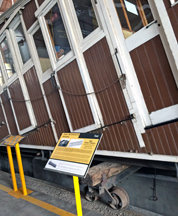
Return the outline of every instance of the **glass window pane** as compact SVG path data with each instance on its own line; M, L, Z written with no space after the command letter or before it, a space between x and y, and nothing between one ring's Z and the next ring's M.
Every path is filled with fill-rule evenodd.
M5 63L6 71L9 79L15 72L15 69L13 61L11 51L10 53L9 47L7 41L7 39L5 38L0 45L0 47L4 63Z
M1 87L4 83L4 80L2 72L0 67L0 85Z
M49 32L54 48L55 54L56 52L56 57L59 58L63 57L65 55L71 50L69 42L65 28L63 22L59 9L57 3L48 13L45 17L45 18Z
M133 31L135 32L142 28L143 26L142 20L139 12L137 7L136 0L124 0L124 3L128 18L129 19L132 30Z
M93 7L91 3L91 0L73 0L74 5L75 9L78 19L79 23L82 33L82 34L84 38L90 34L92 32L98 27L98 23L95 15Z
M143 0L141 1L142 5L146 18L148 22L149 23L153 21L154 19L149 5L147 0Z
M123 31L125 38L129 37L130 36L137 31L141 29L141 28L154 20L147 0L114 0L115 5L117 13L119 17L120 22L123 29Z
M28 47L25 37L22 27L22 26L20 23L19 25L15 30L15 35L18 45L21 55L23 63L24 65L30 58L30 56Z
M48 53L47 52L46 46L44 42L43 36L40 28L33 36L36 47L40 62L42 69L43 72L47 71L50 67L51 69L51 64Z

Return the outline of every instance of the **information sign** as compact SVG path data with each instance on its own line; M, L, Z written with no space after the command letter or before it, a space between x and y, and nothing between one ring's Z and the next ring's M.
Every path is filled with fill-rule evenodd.
M58 142L52 154L45 167L45 169L53 171L81 177L85 177L92 161L93 160L94 154L99 144L102 134L92 133L63 133Z
M0 145L4 145L13 146L21 141L24 137L19 135L9 135L7 136L1 140L0 141Z

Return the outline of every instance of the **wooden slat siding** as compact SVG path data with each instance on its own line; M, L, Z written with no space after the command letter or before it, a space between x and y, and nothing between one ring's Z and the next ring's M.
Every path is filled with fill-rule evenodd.
M18 79L10 85L9 89L11 96L13 104L17 119L20 130L22 130L30 126L31 126L31 124L27 109L24 99L22 91L20 84L19 79Z
M130 52L130 53L135 69L143 94L147 107L149 112L151 112L167 107L174 105L178 103L177 89L172 73L170 66L168 61L161 41L159 36L156 37L142 45Z
M42 125L48 122L49 121L49 117L47 111L44 100L41 90L37 75L35 70L33 66L29 71L25 73L24 77L28 91L29 95L32 105L35 116L36 117L37 125L38 126ZM52 130L51 125L52 124L47 124L47 127L44 127L40 128L38 132L33 133L30 135L24 140L23 139L21 143L27 144L40 145L49 146L53 146L56 144L55 141Z
M113 82L118 79L118 78L106 39L104 38L92 47L87 50L84 54L85 59L88 69L93 85L95 92L105 88ZM122 90L120 86L119 81L109 88L97 94L96 94L100 108L101 110L105 125L114 123L128 118L129 117L129 113ZM122 124L124 125L119 124L111 126L103 132L104 134L100 144L99 149L105 150L116 151L124 151L128 152L130 150L139 150L138 141L133 127L132 122L128 121Z
M45 0L43 0L38 0L39 7L44 1Z
M24 10L22 10L22 13L23 17L27 30L31 27L36 20L37 20L35 16L35 12L37 9L35 2L35 0L31 0L27 5L26 4Z
M9 124L9 129L10 127L11 134L17 135L18 133L17 127L16 124L13 113L10 102L5 96L3 92L1 95L1 97L4 108L7 119ZM7 91L4 92L7 94Z
M87 96L77 96L68 94L64 92L63 93L63 94L66 104L70 118L73 129L74 130L75 130L94 124L94 120L91 111L88 101ZM76 60L75 60L63 68L59 71L58 71L57 75L62 89L66 90L75 94L86 94L82 80Z
M178 155L178 144L177 146L178 140L178 122L173 123L169 124L168 124L154 128L147 130L146 129L146 133L142 135L146 145L147 151L147 153L152 152L153 154L168 155Z
M164 3L166 8L167 9L171 8L171 5L170 0L163 0Z
M55 121L55 126L58 137L60 137L62 133L66 132L70 132L69 128L65 114L64 110L60 97L58 90L54 87L51 80L48 80L43 84L45 92L50 109L52 117Z
M5 122L6 124L1 126L0 128L0 141L2 139L9 134L7 127L7 123L5 119L1 104L0 105L0 126L1 124L1 122Z
M178 42L178 4L173 7L171 7L167 10L172 26L172 27L174 31L175 35L177 39Z

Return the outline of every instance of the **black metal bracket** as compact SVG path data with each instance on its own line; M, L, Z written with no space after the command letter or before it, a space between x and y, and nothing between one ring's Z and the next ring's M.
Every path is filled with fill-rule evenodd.
M7 100L11 100L11 99L8 94L7 89L7 87L3 88L3 93L5 97Z
M146 26L146 29L150 27L152 25L158 22L157 21L156 19L155 21Z
M0 124L0 128L1 127L4 125L6 125L6 124L3 120Z
M117 61L117 62L119 66L120 72L121 70L121 76L123 74L119 60L117 55L118 51L116 47L115 50L115 54Z
M51 79L52 83L55 88L59 89L61 88L57 85L56 84L54 78L55 73L54 71L51 75Z

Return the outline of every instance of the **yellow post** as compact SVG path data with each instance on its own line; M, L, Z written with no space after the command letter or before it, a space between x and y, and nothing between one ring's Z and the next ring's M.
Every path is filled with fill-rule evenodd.
M78 216L82 216L82 209L81 200L80 193L79 182L78 177L74 176L73 177L74 186L75 196L76 202L77 214Z
M9 162L10 169L12 178L13 187L14 191L17 191L18 189L16 179L14 166L13 159L12 155L11 148L10 146L6 146L7 150L7 151Z
M27 195L27 190L25 180L24 173L23 169L21 156L20 151L19 144L18 142L15 146L17 160L19 171L21 181L23 194L24 196Z

